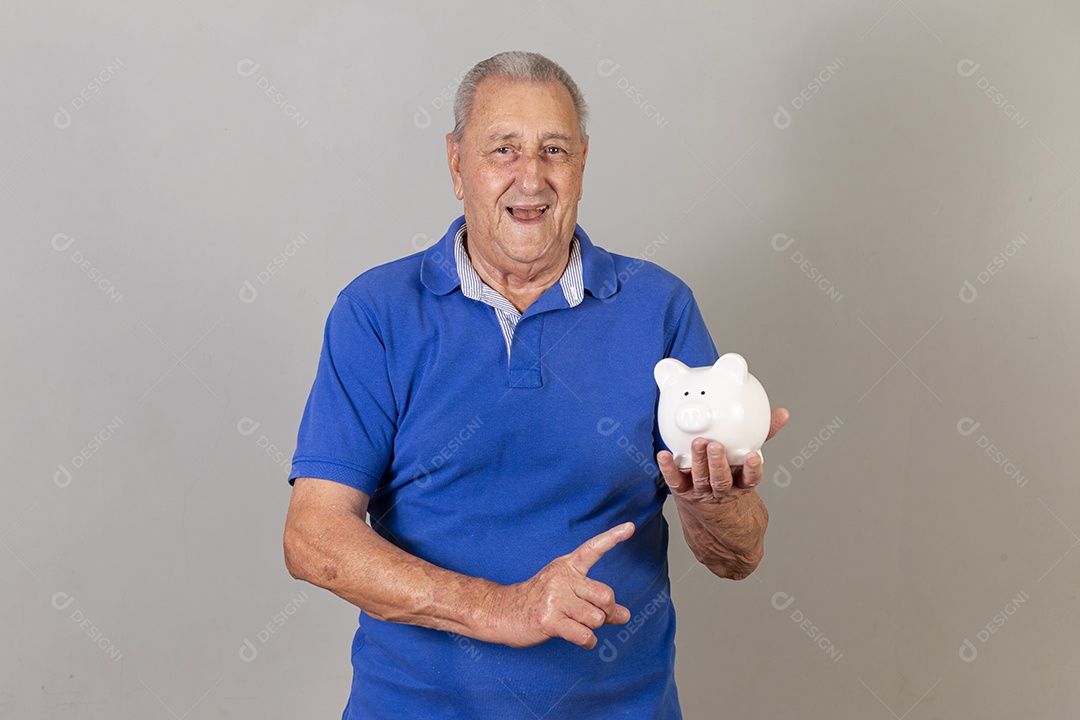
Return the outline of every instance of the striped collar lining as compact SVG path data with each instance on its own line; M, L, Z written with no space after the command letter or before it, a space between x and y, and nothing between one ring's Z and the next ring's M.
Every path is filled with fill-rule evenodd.
M494 309L503 333L509 359L514 329L522 316L513 305L498 292L484 283L473 266L464 246L467 225L462 224L455 236L454 252L457 269L463 295L467 298L485 303ZM575 307L581 303L584 297L584 286L582 262L578 239L574 237L571 242L569 262L559 281L564 296L569 307Z

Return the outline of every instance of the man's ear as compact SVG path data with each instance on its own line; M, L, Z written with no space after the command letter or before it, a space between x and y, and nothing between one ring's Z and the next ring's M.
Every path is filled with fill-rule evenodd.
M586 134L583 141L582 158L582 172L584 172L585 165L587 158L589 146L589 136ZM582 183L581 191L579 194L579 202L583 197L584 183Z
M464 190L460 166L460 153L457 142L454 139L452 133L447 133L446 138L448 165L453 183L455 195L459 201L464 199Z

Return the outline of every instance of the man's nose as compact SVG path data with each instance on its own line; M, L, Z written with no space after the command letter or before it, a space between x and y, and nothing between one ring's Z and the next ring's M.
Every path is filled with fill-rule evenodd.
M546 183L544 176L545 167L540 152L527 152L522 157L518 167L517 182L520 192L524 195L535 195L543 189Z

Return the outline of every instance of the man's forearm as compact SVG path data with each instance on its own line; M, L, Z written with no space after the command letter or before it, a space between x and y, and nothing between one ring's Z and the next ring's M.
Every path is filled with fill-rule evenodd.
M768 513L763 502L756 491L750 491L729 502L721 504L693 504L674 495L686 541L697 559L718 576L737 580L744 579L755 570L763 556L764 536L768 522Z
M457 573L441 568L410 554L388 542L356 515L342 512L329 516L290 518L285 537L286 565L293 576L329 590L378 619L415 625L462 634L484 640L490 629L489 597L498 585L490 581Z
M633 522L624 522L588 539L571 552L555 558L527 580L506 585L446 570L411 554L380 537L365 521L370 496L358 490L329 480L299 476L295 481L284 533L285 564L293 576L329 590L378 619L456 633L480 640L523 649L558 637L590 650L598 643L594 630L605 624L624 624L630 619L629 609L616 603L613 589L587 576L590 569L605 554L634 534Z

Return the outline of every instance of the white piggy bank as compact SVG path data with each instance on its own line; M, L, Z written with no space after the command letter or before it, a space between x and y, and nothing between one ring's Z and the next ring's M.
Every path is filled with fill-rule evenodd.
M726 449L729 465L742 465L745 454L759 450L766 439L771 424L771 407L764 389L756 378L749 374L746 361L738 353L726 353L711 366L692 368L673 358L662 359L655 367L654 376L660 391L658 422L661 436L673 454L677 465L684 469L691 467L691 441L698 437L721 442Z

